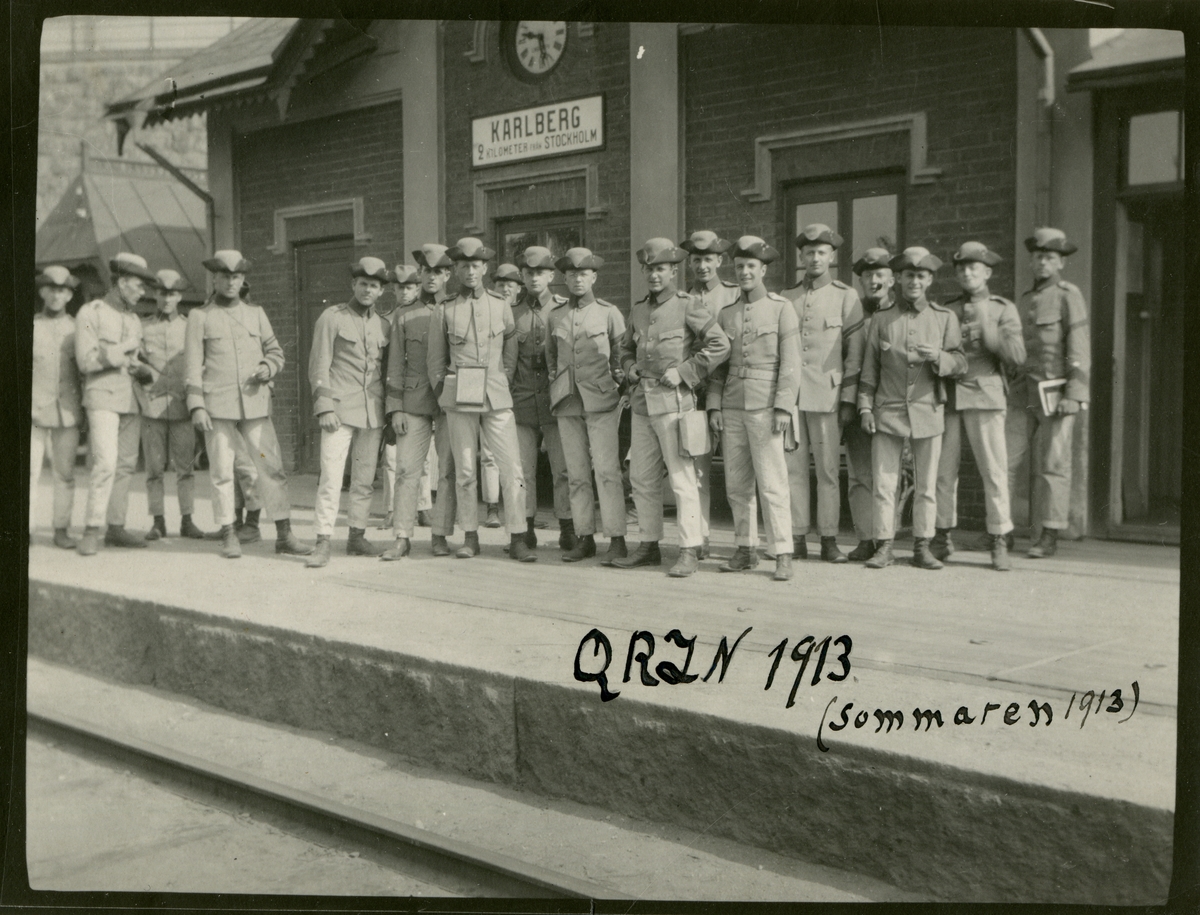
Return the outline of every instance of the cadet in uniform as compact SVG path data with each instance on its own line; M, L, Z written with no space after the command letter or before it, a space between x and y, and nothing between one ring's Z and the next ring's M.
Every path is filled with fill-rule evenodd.
M787 464L783 444L783 433L796 400L800 365L799 326L795 310L785 297L767 292L763 283L769 265L779 253L757 236L742 236L734 245L732 254L740 292L738 299L720 310L718 323L731 342L730 357L713 371L708 390L708 415L713 431L722 437L726 489L734 517L736 552L720 569L728 573L757 567L756 482L776 541L771 545L776 559L775 581L791 580L790 501Z
M448 251L461 287L458 295L440 305L431 322L428 340L428 367L430 384L447 414L456 473L459 519L465 532L465 544L455 553L460 559L479 555L476 460L481 432L485 436L499 466L507 529L510 536L509 556L517 561L534 562L537 556L526 544L524 532L525 489L508 380L517 358L516 328L508 302L484 287L483 280L494 252L475 238L465 237Z
M510 300L518 344L518 356L514 372L509 378L526 492L527 546L536 548L537 474L539 447L544 444L548 456L553 482L554 512L560 528L559 549L570 550L575 544L567 466L557 421L551 410L547 364L548 325L553 311L567 303L566 297L552 293L549 286L554 274L554 262L549 249L532 245L518 256L524 282L514 302Z
M700 230L692 233L688 239L680 243L680 247L688 252L688 263L694 280L687 290L688 294L699 299L713 319L717 319L722 308L737 301L739 297L739 285L719 278L719 271L723 258L731 243L710 230ZM694 459L699 489L702 516L703 544L698 556L705 559L708 551L711 507L711 469L715 444L713 449ZM706 410L706 386L703 382L696 391L698 410Z
M900 293L895 304L874 313L868 337L858 398L863 430L872 437L872 472L874 488L873 532L877 551L866 564L868 568L882 568L891 564L895 519L895 503L904 439L911 436L915 476L913 511L914 552L911 564L923 569L940 569L943 565L929 551L929 539L934 535L936 508L935 490L943 427L942 379L965 373L967 365L962 349L959 323L953 312L927 300L925 294L942 262L923 247L909 247L891 261L892 272L899 274Z
M145 539L154 540L167 536L165 518L163 481L168 455L176 474L177 498L181 515L180 536L204 540L205 534L193 523L194 493L195 429L190 420L186 403L184 351L187 321L178 310L186 280L171 268L157 271L155 284L156 314L142 319L145 362L153 374L152 382L136 389L143 412L141 431L148 504L154 522Z
M496 291L513 307L518 297L525 289L522 278L522 274L517 265L510 263L503 263L497 268L493 280L493 285Z
M593 287L603 259L584 247L570 248L555 264L564 275L570 295L567 304L555 308L547 317L546 360L553 377L550 388L551 409L556 417L567 469L575 542L562 556L564 562L576 562L595 555L595 504L591 482L594 468L599 497L602 526L609 543L605 565L626 557L626 516L620 465L618 437L620 390L624 377L619 361L619 348L626 326L618 308L594 295Z
M98 551L100 523L106 522L105 545L123 547L146 547L145 539L125 530L129 486L137 464L140 433L140 411L134 380L150 379L152 373L136 358L142 350L142 325L134 309L146 290L146 282L157 282L142 257L122 251L109 262L114 284L105 297L82 305L75 319L76 360L83 379L83 404L87 411L91 468L84 534L77 546L80 555L93 555Z
M801 357L798 403L800 421L796 434L800 446L788 455L794 557L807 558L806 536L810 527L809 452L814 458L817 480L817 526L821 540L821 559L839 564L848 561L836 543L840 519L840 490L839 485L841 428L855 419L855 399L860 376L863 348L863 310L856 290L834 278L828 270L843 237L822 223L807 225L795 240L805 275L800 284L783 292L793 302L800 325Z
M385 262L375 257L363 257L351 267L352 300L344 304L331 306L318 317L314 330L308 370L313 399L313 409L321 428L320 471L315 508L317 543L305 566L313 568L325 567L330 558L332 532L337 518L342 481L348 453L352 456L351 480L347 512L349 529L347 555L379 556L384 550L366 540L365 534L373 493L373 485L384 425L384 359L389 337L389 323L374 312L374 307L390 278Z
M427 346L431 320L444 297L444 288L450 269L445 246L428 244L412 254L422 266L418 269L424 288L419 297L402 296L403 307L392 313L391 340L388 353L386 410L396 438L396 472L394 498L391 509L395 542L381 557L387 561L396 561L408 555L425 483L435 437L437 442L434 464L440 480L431 518L434 555L450 555L446 537L452 533L456 503L453 460L446 415L441 411L430 385L427 358ZM396 278L410 276L398 268Z
M290 527L290 501L276 433L271 418L271 382L284 366L284 354L263 308L239 298L249 263L238 251L226 248L202 263L213 275L214 295L201 307L190 310L185 339L187 403L194 425L205 434L214 504L214 516L222 535L222 556L233 559L242 555L238 535L234 529L234 469L236 437L240 432L257 470L256 492L275 521L277 532L275 553L307 555L314 549L296 538Z
M864 432L860 422L852 422L843 426L847 462L848 498L853 523L859 543L846 558L853 562L866 562L875 552L872 517L873 509L873 490L871 466L871 437ZM864 317L863 338L865 342L873 315L880 309L889 307L893 302L894 275L889 265L892 256L886 248L873 247L866 250L853 266L863 291L862 302Z
M74 549L77 543L68 534L73 509L75 486L74 472L82 412L80 386L75 357L75 321L65 310L80 282L64 266L47 266L34 280L44 307L34 315L33 324L29 528L34 530L38 487L46 452L50 454L54 479L53 511L54 545L61 548Z
M1019 368L1025 361L1025 350L1017 308L1011 301L989 293L988 280L1001 257L979 242L965 242L953 255L956 277L964 293L944 304L959 319L967 365L966 374L947 382L943 440L938 470L936 534L929 546L935 558L945 561L955 550L950 534L957 521L956 509L962 432L965 428L985 489L987 533L992 537L991 547L993 567L1000 572L1012 569L1004 536L1013 529L1010 513L1007 453L1005 443L1007 371Z
M1024 242L1030 254L1035 285L1021 297L1020 309L1027 355L1014 391L1014 404L1026 407L1023 432L1010 443L1010 488L1013 483L1011 469L1021 465L1031 436L1040 465L1031 499L1031 521L1042 526L1040 538L1028 552L1030 559L1055 555L1059 531L1068 528L1072 471L1072 439L1076 413L1088 408L1091 355L1087 307L1079 287L1059 277L1066 258L1078 248L1057 228L1040 228ZM1040 382L1065 380L1057 390L1062 398L1049 416L1043 411L1039 390Z
M692 458L681 454L679 425L683 414L696 410L694 390L729 354L730 342L701 302L676 288L678 265L687 254L667 238L650 238L636 253L650 293L634 305L620 347L620 362L629 384L637 385L632 392L632 440L630 452L630 472L641 537L640 545L626 558L612 560L617 569L662 564L658 543L662 536L662 480L665 472L675 495L681 548L678 560L669 573L673 577L686 577L695 571L704 536L695 467Z

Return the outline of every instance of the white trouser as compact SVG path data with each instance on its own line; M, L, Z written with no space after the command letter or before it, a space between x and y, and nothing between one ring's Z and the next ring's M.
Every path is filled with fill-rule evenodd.
M373 484L383 428L365 428L353 427L343 423L333 432L322 430L320 450L320 475L316 497L315 516L315 531L318 536L331 536L337 519L342 481L348 454L352 456L351 481L347 514L349 528L366 529L373 493Z
M53 495L53 525L55 529L64 529L70 526L74 500L75 486L74 470L80 429L76 426L46 428L31 425L29 509L29 529L33 531L36 521L36 508L38 487L46 452L50 454L54 478Z
M625 537L627 528L626 514L619 456L619 424L621 411L615 408L609 411L557 417L569 479L571 512L576 535L583 536L595 534L595 504L592 485L593 469L599 494L601 520L605 537Z
M212 419L212 431L205 433L206 447L209 458L214 520L221 527L234 522L234 470L236 442L239 433L244 440L245 448L257 471L255 487L259 503L275 521L290 519L290 502L287 489L287 477L282 465L282 457L273 423L269 417L242 420Z
M465 412L450 412L446 414L456 476L458 519L465 532L478 531L478 489L475 469L482 435L496 460L503 495L505 524L510 534L525 531L525 487L521 465L515 418L511 407L483 413Z
M668 413L650 416L634 412L632 419L632 439L630 453L630 474L642 542L658 542L663 537L663 513L662 480L665 472L675 496L681 548L694 548L703 545L703 530L700 504L694 460L681 454L679 448L679 424L682 413Z
M87 413L89 426L89 445L92 463L85 520L86 526L98 528L105 523L111 526L124 526L131 480L136 470L140 438L140 414L134 413L121 414L107 410L89 409Z

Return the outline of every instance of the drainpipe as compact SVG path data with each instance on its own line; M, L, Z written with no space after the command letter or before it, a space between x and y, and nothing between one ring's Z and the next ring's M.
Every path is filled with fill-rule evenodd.
M1038 113L1037 134L1037 174L1035 200L1035 220L1038 225L1050 224L1050 196L1052 165L1052 142L1053 108L1055 104L1055 58L1053 49L1041 28L1026 28L1026 32L1035 52L1043 62L1043 80L1037 96L1042 105Z
M185 173L148 143L140 142L135 144L147 154L185 186L205 202L209 234L209 255L213 254L215 250L215 207L214 198L206 191L189 178Z

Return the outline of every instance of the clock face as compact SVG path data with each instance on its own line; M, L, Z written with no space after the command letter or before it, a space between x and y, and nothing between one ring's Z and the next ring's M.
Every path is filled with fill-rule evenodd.
M525 79L544 77L550 73L562 58L566 47L568 34L566 21L518 21L512 25L506 44L506 50L516 75Z

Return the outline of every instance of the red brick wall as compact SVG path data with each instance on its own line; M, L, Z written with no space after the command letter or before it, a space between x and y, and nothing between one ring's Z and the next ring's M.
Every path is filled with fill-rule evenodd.
M278 255L268 250L274 239L274 210L281 208L359 196L363 197L365 230L372 240L355 251L357 256L376 255L393 265L399 256L403 230L401 108L399 102L335 116L289 124L235 137L233 152L241 251L254 263L248 279L252 287L251 298L265 308L285 352L287 363L275 386L274 419L287 469L295 470L301 384L308 384L302 361L293 251Z
M598 164L599 202L609 210L604 216L586 221L584 243L614 267L601 271L596 293L627 311L629 304L629 211L628 25L623 23L595 23L591 37L580 38L576 23L569 23L568 48L560 64L546 80L535 84L522 83L512 75L499 50L497 23L488 28L488 61L473 64L463 54L471 44L475 26L473 22L451 21L445 25L443 51L444 66L445 130L446 244L451 244L464 234L474 215L473 180L499 178L510 168L471 169L471 122L474 117L571 98L604 93L606 97L606 149L533 162L561 164L566 161ZM492 196L486 243L496 248L495 221L497 217L553 212L582 199L582 182L545 182L531 189L506 190Z
M946 262L962 240L980 240L1007 258L994 272L991 291L1013 298L1013 261L1024 263L1024 252L1013 252L1015 193L1016 45L1012 30L742 25L683 37L686 171L686 229L711 228L732 239L743 233L759 234L784 253L791 246L781 185L788 180L828 179L895 161L899 138L877 137L776 154L772 201L748 204L739 192L754 185L754 139L756 135L925 111L928 130L928 165L942 169L942 176L932 184L905 187L903 245L925 245ZM982 528L984 514L981 482L965 441L959 500L960 526ZM951 270L946 267L930 294L936 300L958 294ZM788 285L778 265L767 279L772 289Z

